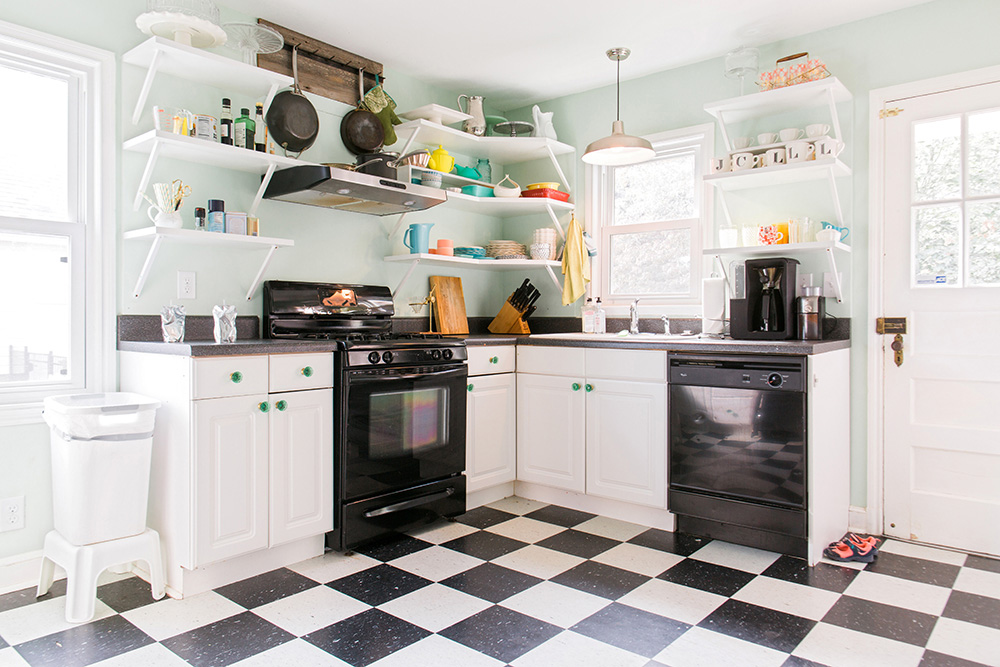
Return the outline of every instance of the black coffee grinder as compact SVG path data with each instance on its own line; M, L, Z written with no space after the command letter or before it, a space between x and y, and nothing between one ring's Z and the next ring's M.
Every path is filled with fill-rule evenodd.
M749 259L745 263L745 299L730 299L730 336L736 339L783 340L796 338L795 303L798 261L790 258Z

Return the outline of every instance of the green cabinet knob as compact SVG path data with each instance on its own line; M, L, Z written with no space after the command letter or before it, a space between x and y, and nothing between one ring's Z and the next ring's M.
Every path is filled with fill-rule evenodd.
M283 411L285 410L287 406L287 402L284 400L280 400L276 402L275 406L278 411Z
M474 385L472 384L468 384L467 387L467 391L472 392L474 388Z
M594 387L593 385L588 383L587 385L586 383L585 390L586 392L590 392L593 391Z
M578 391L581 387L582 386L578 383L573 383L572 386L573 391Z
M302 375L306 377L311 377L313 374L313 370L311 366L305 366L301 371Z
M499 358L496 356L493 357L489 359L489 361L492 364L496 364L499 362Z
M258 407L261 413L267 413L269 410L269 405L266 401L264 402L259 403Z
M240 383L243 379L243 374L238 371L234 371L230 376L231 381L234 383Z

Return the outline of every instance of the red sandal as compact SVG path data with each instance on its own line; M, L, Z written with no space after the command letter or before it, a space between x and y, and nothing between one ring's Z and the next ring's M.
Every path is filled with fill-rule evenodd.
M842 540L828 546L823 553L828 559L838 562L860 562L869 563L873 561L875 556L875 548L870 546L860 547L846 540Z
M869 536L863 536L853 533L847 533L843 539L860 548L870 547L876 551L876 557L879 545L879 541L875 537Z

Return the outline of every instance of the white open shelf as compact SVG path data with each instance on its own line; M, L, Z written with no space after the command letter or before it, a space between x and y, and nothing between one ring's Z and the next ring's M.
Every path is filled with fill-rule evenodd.
M834 295L838 303L843 302L843 287L834 252L838 251L850 254L851 250L850 246L837 241L819 242L803 243L724 248L713 248L703 250L703 255L712 256L728 282L728 277L725 265L721 260L722 256L743 257L786 255L794 257L798 256L825 255L833 280Z
M524 198L480 197L451 192L447 192L449 205L464 211L497 217L509 217L541 213L569 212L575 209L573 204L542 197Z
M545 137L479 137L463 131L422 119L405 122L394 127L398 137L409 145L410 142L421 145L437 147L442 144L448 151L483 158L488 158L503 164L546 158L549 154L549 150L556 155L570 154L576 150L571 146ZM400 151L403 155L409 151L408 147Z
M703 176L703 181L725 191L733 191L752 188L764 187L816 180L823 180L851 175L851 169L837 158L830 157L795 163L756 168L739 171L717 173Z
M410 266L392 294L397 294L407 281L417 265L422 263L430 265L472 268L502 271L544 268L557 288L561 293L562 287L553 269L561 266L561 262L557 260L534 260L530 259L516 260L476 259L463 257L445 256L426 253L410 253L412 254L398 255L385 257L383 261L390 262L410 263Z
M741 96L706 104L704 110L722 122L731 123L783 113L789 111L823 106L831 102L840 103L851 99L851 94L836 76L824 79Z
M176 134L163 131L151 130L124 142L123 150L148 154L159 144L158 154L162 157L174 158L227 169L253 173L259 175L265 174L271 164L275 164L280 169L309 163L280 155L251 150L204 139Z

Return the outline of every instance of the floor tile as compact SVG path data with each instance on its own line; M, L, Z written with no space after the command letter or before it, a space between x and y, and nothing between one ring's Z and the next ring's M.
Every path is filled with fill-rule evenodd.
M391 561L389 565L406 571L432 581L439 581L482 564L483 560L451 549L438 546L434 546Z
M520 516L503 523L490 526L485 531L527 543L535 543L550 537L565 530L564 527Z
M964 565L967 558L966 554L949 550L888 539L883 542L879 548L879 554L891 553L898 555L924 559L959 566Z
M656 579L652 579L619 599L618 602L644 611L691 625L696 625L726 601L725 597L693 588Z
M456 518L458 522L475 528L482 529L501 523L516 517L518 515L499 510L486 506L481 506L465 513Z
M984 557L975 555L969 555L964 566L972 568L996 573L1000 573L1000 559Z
M951 587L955 582L961 568L957 566L924 559L890 553L880 553L874 562L868 564L864 569L870 572L874 572L944 587Z
M319 585L316 581L285 568L281 568L215 589L217 593L248 609L257 607Z
M170 638L160 642L166 647L192 664L203 667L228 665L292 640L294 636L248 611Z
M816 625L793 652L793 655L834 667L872 665L876 664L880 667L918 667L923 652L922 647L820 622Z
M66 597L57 597L31 605L19 607L0 613L0 634L8 644L14 646L40 637L72 628L77 625L67 621L65 617ZM114 611L98 599L95 603L95 614L92 621L97 621L114 615Z
M712 593L729 597L734 594L753 579L754 575L744 571L702 561L687 559L658 575L659 579L683 585L697 588Z
M447 542L441 546L452 549L483 560L491 560L526 546L527 542L512 539L488 532L483 531Z
M736 600L727 600L698 624L699 627L758 644L789 654L802 640L816 623L816 621Z
M555 505L548 506L526 514L528 518L570 528L596 517L596 515L576 510Z
M584 562L585 559L562 552L549 549L536 545L528 545L522 548L494 559L493 563L543 579L549 579Z
M989 667L983 663L966 660L954 656L925 649L922 659L920 663L920 667Z
M745 546L715 540L691 554L690 558L756 574L760 574L773 564L781 555L776 553Z
M655 655L690 628L688 624L619 603L612 603L596 613L569 628L575 632L649 658Z
M326 584L332 588L372 606L377 606L430 584L429 580L391 566L383 564Z
M491 508L517 515L524 515L547 506L547 503L522 498L515 496L512 496L487 505Z
M990 571L972 568L963 568L955 581L953 588L959 590L993 598L1000 599L1000 573L995 573Z
M440 632L440 635L508 664L561 632L559 627L499 606L493 606Z
M948 601L952 589L862 570L846 590L845 595L934 615L940 615Z
M172 637L244 612L244 608L212 591L204 593L181 600L169 598L156 603L129 611L122 614L124 618L157 641Z
M764 576L758 576L733 595L733 599L772 609L817 621L823 618L840 597L834 592Z
M131 651L94 663L92 667L182 667L188 664L185 660L159 643L151 643ZM0 658L0 665L7 667L2 658Z
M604 667L641 667L648 662L645 657L570 631L566 631L545 642L512 662L513 667L579 667L583 665L592 665Z
M621 543L619 541L571 529L567 529L553 536L537 542L539 546L567 553L584 558L591 558Z
M629 543L665 551L683 556L688 556L706 545L710 540L694 536L655 529L649 529L628 540Z
M296 636L302 636L369 609L369 605L327 586L318 586L253 609L254 614Z
M457 522L444 520L440 520L433 523L410 532L410 536L434 544L439 544L476 532L476 528Z
M655 657L657 661L670 665L682 665L686 667L717 667L721 665L740 665L740 667L780 667L787 657L785 653L763 646L701 628L693 628L668 646Z
M401 535L390 539L360 547L353 551L374 559L386 562L415 552L430 547L431 543L406 535Z
M593 557L593 561L641 574L650 577L657 576L684 559L674 554L628 543L622 543Z
M808 566L805 560L789 556L781 556L761 574L790 582L818 588L842 594L858 574L858 570L824 563L820 563L813 567Z
M503 667L504 663L439 635L432 635L406 647L374 663L371 667L440 667L444 665L459 667Z
M502 606L564 628L568 628L597 612L609 604L608 599L554 583L550 581L545 581L508 598L499 604Z
M538 578L491 563L486 563L477 567L444 580L440 583L455 589L480 598L496 603L540 583Z
M9 646L5 640L0 635L0 650L7 648Z
M97 588L97 598L119 613L138 608L155 602L152 593L150 584L138 577L133 576L116 582L103 585Z
M648 577L632 572L592 561L585 562L551 579L551 581L568 586L612 600L616 600L631 591L648 581Z
M15 647L21 657L30 664L48 664L69 667L77 665L87 665L128 652L154 642L154 640L120 616L113 616L103 619L80 625L19 644Z
M61 579L53 582L52 586L47 594L39 598L36 598L37 587L32 587L18 590L0 595L0 613L4 612L40 601L43 601L66 595L66 579Z
M897 607L846 596L841 597L822 620L826 623L919 646L925 645L934 627L936 618L930 615Z
M1000 630L1000 601L995 598L987 597L956 590L951 592L946 607L941 615L946 617L990 627ZM998 647L998 655L1000 655L1000 647Z
M235 663L232 667L274 667L283 666L306 667L351 667L350 664L335 657L318 647L302 639L294 639L283 644Z
M8 647L4 648L0 648L0 666L5 667L30 667L28 663L21 657L13 647ZM180 664L184 664L182 660Z
M321 556L304 561L287 567L291 570L324 584L378 565L380 561L358 553L346 554L331 551Z
M792 655L787 657L784 663L782 663L782 667L828 667L827 665Z
M1000 664L1000 630L949 618L939 618L925 647L931 650L986 664L995 665Z
M598 516L573 527L577 530L621 541L629 540L648 530L648 527L602 516Z
M363 667L406 647L428 636L429 632L394 616L377 609L372 609L307 635L303 639L340 659L356 667Z
M490 607L491 603L447 586L435 583L380 605L378 609L432 632L438 632Z

